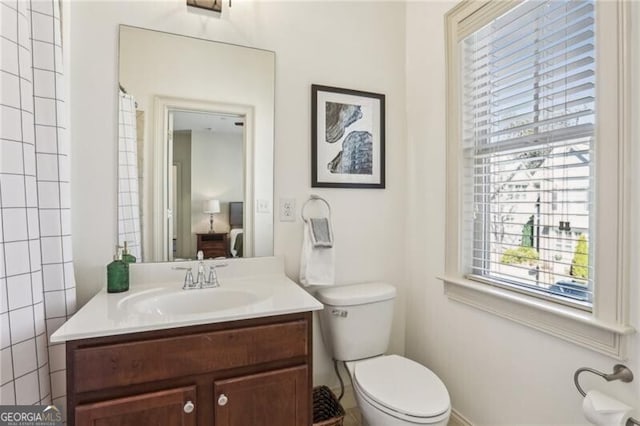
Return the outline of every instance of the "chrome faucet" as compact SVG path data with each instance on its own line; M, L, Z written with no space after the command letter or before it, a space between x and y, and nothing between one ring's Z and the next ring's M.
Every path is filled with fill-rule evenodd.
M205 276L205 266L203 256L204 256L202 251L198 251L197 258L199 262L197 268L197 274L195 282L192 272L192 268L182 267L173 267L174 270L187 270L182 289L185 290L221 287L217 274L217 268L227 266L227 264L210 264L208 274L209 275Z

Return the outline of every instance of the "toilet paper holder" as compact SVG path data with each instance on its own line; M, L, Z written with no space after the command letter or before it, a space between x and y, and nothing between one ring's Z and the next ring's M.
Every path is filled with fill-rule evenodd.
M574 374L574 383L577 389L582 396L585 397L586 393L582 388L579 382L579 375L584 372L588 372L599 376L603 378L607 381L619 380L626 383L633 381L633 373L629 368L621 364L616 364L613 369L613 372L609 374L587 367L582 367L576 370ZM640 421L633 418L629 418L626 424L627 426L640 425Z

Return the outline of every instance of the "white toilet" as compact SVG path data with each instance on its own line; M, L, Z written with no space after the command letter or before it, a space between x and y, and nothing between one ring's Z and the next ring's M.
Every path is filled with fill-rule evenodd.
M320 324L324 341L335 360L346 361L365 426L447 425L451 410L449 394L442 381L425 366L398 355L384 355L389 341L396 291L393 286L383 283L367 283L354 285L323 288L315 295L326 307L320 314Z

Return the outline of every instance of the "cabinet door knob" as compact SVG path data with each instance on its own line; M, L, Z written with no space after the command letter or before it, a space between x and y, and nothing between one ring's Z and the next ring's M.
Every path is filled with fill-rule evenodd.
M183 408L184 412L188 414L193 412L195 407L194 403L191 401L187 401L184 406Z
M224 394L221 394L218 399L218 405L220 406L224 406L226 405L228 401L228 397Z

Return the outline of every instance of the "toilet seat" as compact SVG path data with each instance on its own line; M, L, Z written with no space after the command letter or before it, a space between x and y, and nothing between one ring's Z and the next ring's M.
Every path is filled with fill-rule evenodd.
M394 417L414 423L434 423L449 415L450 409L450 400L446 388L440 379L427 368L406 358L395 355L389 355L356 362L353 369L354 385L364 399L379 409Z

